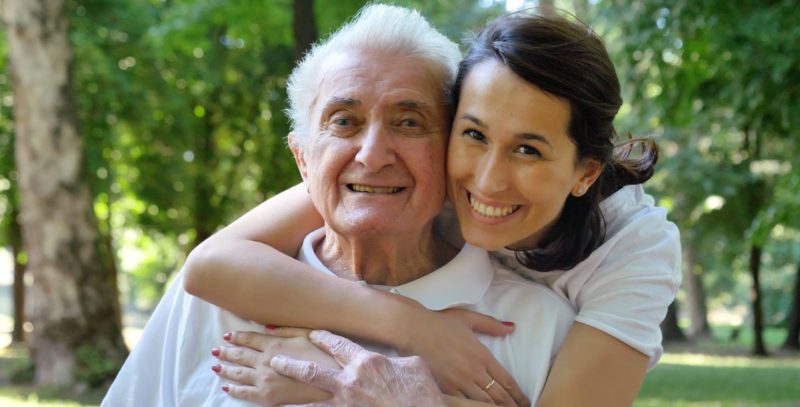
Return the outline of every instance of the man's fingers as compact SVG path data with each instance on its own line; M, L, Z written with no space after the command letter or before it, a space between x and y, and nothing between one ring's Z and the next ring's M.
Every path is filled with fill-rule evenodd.
M346 338L331 333L327 331L319 330L314 330L309 333L309 338L311 342L319 348L333 356L336 361L342 366L349 364L360 352L367 352L364 348Z
M280 374L295 379L326 391L334 395L339 387L339 383L337 379L337 371L323 367L315 362L298 360L281 355L277 355L271 359L270 367Z
M531 404L514 379L496 360L492 359L487 368L488 373L496 382L493 387L499 387L505 390L517 406L522 406L529 407Z

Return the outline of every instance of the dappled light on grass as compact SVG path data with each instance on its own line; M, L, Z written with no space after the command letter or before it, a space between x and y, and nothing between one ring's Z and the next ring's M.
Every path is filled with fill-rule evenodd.
M740 356L721 356L693 353L674 353L670 354L664 354L659 365L679 365L694 366L717 367L729 367L760 368L770 369L781 368L796 369L800 374L800 355L796 358L777 359L771 358L759 358Z

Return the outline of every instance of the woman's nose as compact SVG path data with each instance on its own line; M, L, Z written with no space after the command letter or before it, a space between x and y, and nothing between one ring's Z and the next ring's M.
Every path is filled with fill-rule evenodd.
M478 165L476 165L474 179L475 177L476 186L481 193L487 196L507 190L509 186L509 178L508 169L503 158L496 154L487 153L479 161Z

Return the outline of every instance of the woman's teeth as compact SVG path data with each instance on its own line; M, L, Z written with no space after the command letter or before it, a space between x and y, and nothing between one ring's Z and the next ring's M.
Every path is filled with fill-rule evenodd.
M470 196L469 201L472 208L481 215L486 217L490 217L497 218L507 216L516 211L521 206L516 205L501 207L488 206L484 204L477 201Z
M399 191L401 189L397 187L375 187L357 184L351 184L350 189L356 192L361 192L375 194L391 194Z

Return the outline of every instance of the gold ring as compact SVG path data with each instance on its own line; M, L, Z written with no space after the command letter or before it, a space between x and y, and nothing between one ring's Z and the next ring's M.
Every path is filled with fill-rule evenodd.
M494 385L496 382L493 378L490 383L485 386L484 389L486 391L488 391L490 387Z

